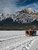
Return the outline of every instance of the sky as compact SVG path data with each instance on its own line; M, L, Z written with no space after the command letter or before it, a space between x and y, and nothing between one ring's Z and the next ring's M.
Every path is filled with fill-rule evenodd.
M13 13L22 9L29 8L31 8L37 11L38 11L38 0L0 0L0 12L7 13Z

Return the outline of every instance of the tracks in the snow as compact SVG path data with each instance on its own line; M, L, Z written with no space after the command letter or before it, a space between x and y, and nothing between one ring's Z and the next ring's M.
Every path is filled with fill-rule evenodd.
M23 36L19 36L17 37L4 40L1 42L0 43L0 50L18 50L21 49L19 50L29 49L29 47L31 47L33 40L34 42L34 37L27 37Z

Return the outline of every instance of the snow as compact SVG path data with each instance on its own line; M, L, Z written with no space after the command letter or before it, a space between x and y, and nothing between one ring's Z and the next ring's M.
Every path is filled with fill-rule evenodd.
M36 43L36 40L38 41L38 36L37 37L33 37L31 36L31 37L28 36L28 37L26 36L24 29L23 31L0 31L0 50L32 50L35 47L35 43L37 44L38 42ZM33 46L33 48L31 46ZM37 32L38 35L38 32ZM35 42L35 43L34 42ZM34 44L34 45L33 44ZM38 45L37 46L38 46Z

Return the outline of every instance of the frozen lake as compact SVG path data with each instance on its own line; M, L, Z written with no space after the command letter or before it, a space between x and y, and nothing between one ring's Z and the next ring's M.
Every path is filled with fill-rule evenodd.
M38 41L38 36L37 37L28 37L25 35L25 31L0 31L0 50L31 50L31 48L32 48L32 50L34 49L35 50L34 47L35 47L35 45L37 45L38 46L37 44L38 43L37 41ZM38 31L37 31L37 34L38 34ZM32 44L34 43L35 45ZM33 46L33 48L31 46ZM34 42L36 42L34 43ZM35 43L36 43L36 44ZM30 48L30 49L29 48Z

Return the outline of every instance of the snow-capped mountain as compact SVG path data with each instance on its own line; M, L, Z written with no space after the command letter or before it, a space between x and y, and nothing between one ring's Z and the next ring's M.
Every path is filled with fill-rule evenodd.
M11 18L15 23L15 21L19 23L21 22L22 23L29 23L33 22L33 21L38 19L38 12L36 13L31 9L33 8L26 8L28 9L24 9L15 13L16 14L8 14L0 13L0 21L4 20L8 18L8 19Z
M10 18L14 19L15 17L15 15L13 14L8 14L0 13L0 21L1 21L5 19Z
M34 21L35 19L36 21L37 15L36 14L38 13L36 13L30 8L27 9L23 9L25 10L18 11L19 13L16 17L16 21L21 21L23 23L29 23Z

